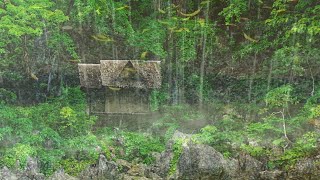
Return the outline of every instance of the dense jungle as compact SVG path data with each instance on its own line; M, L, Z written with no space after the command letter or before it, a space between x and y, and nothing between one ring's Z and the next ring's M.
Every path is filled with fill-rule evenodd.
M0 179L183 179L320 179L320 6L320 0L0 0ZM80 86L78 63L99 64L101 60L120 60L161 61L161 87L147 90L147 105L150 112L146 114L96 114L89 111L90 103L88 89ZM99 90L95 88L90 94L97 94ZM104 102L104 97L95 95Z

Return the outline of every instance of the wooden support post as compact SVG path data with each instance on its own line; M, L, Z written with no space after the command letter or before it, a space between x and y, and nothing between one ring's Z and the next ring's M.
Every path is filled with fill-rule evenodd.
M106 86L105 93L105 107L104 112L106 113L110 112L108 106L109 106L108 97L108 89Z

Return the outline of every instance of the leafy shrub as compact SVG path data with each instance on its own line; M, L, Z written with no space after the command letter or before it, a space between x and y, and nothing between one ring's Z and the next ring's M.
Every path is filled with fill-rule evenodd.
M11 106L0 103L0 141L1 145L0 152L0 166L14 167L18 159L22 168L24 167L27 157L36 157L39 159L41 172L49 175L59 168L61 168L61 163L62 159L73 159L80 162L91 162L96 161L99 152L94 149L101 144L96 137L88 133L96 120L95 116L88 116L85 112L85 99L84 95L79 88L66 88L62 98L51 99L49 103L43 103L33 106L27 107Z
M178 162L183 150L183 147L182 146L184 142L184 139L179 139L175 141L173 145L173 157L171 161L170 162L170 166L168 174L171 175L173 175L176 171L178 167Z
M61 168L61 166L60 162L65 153L62 149L51 149L39 148L37 149L37 153L36 155L39 160L39 163L40 171L46 175L50 175L55 171Z
M100 146L100 144L97 137L96 136L92 134L87 134L89 135L80 136L64 140L62 149L65 151L67 157L71 157L77 160L87 160L92 159L97 160L99 156L100 151L98 150Z
M122 135L124 137L125 147L125 159L129 160L129 161L133 160L137 158L140 158L143 163L150 164L154 161L154 159L151 154L151 152L160 152L164 150L164 144L160 142L160 140L156 138L154 138L150 136L138 133L128 132L123 132Z
M150 95L150 103L151 109L152 111L156 111L160 109L161 105L162 107L164 103L168 98L168 94L157 90L153 90Z
M164 138L164 139L166 143L169 139L170 140L174 133L179 127L180 126L174 123L170 124L172 123L168 123L166 124L168 128L167 129L165 133Z
M268 106L275 107L281 107L285 108L288 107L288 103L293 102L293 98L292 98L291 94L293 90L292 86L290 85L286 85L279 87L272 90L267 93L265 100Z
M305 157L309 157L317 154L319 148L318 145L317 140L320 137L318 133L314 132L306 132L302 137L298 138L296 142L293 145L293 147L285 151L284 152L284 153L279 156L275 158L274 163L275 165L283 167L289 167L293 165L300 159Z
M202 143L207 144L212 146L218 151L222 153L228 157L232 155L236 155L238 149L243 142L245 133L243 131L239 130L230 130L222 131L217 128L218 126L207 125L206 127L202 128L198 134L193 135L193 139L198 143Z
M5 165L5 166L13 168L14 167L18 164L15 163L19 162L20 167L16 167L19 168L24 168L28 157L33 157L36 153L36 149L27 144L23 144L17 143L14 147L7 149L6 150L4 155L1 161L3 162L1 164Z
M16 94L10 91L3 88L0 88L0 103L13 103L15 102L17 98Z
M265 148L261 146L254 146L250 145L242 144L240 148L243 151L249 154L250 156L260 159L260 158L269 154L269 151Z
M201 129L200 133L195 135L194 136L198 142L204 143L207 144L213 143L215 141L217 132L219 130L214 126L209 125Z
M96 161L88 160L78 160L71 158L70 158L60 161L61 166L63 167L66 173L72 176L76 176L82 171L86 169L89 165L94 163Z
M49 149L54 148L60 148L63 142L63 140L59 133L48 127L46 127L40 131L39 136L43 139L42 144L44 147Z
M86 105L86 100L85 93L82 91L81 91L79 87L65 87L67 88L63 88L62 94L58 99L63 102L68 104L68 105L80 107L84 107L85 103Z
M60 116L59 121L56 122L58 127L59 133L60 131L62 135L69 135L67 136L73 135L73 136L77 135L81 135L87 133L95 122L97 117L93 116L89 116L82 112L77 112L67 105L66 107L62 107L60 111Z
M12 133L13 129L10 127L2 127L4 128L0 128L0 144L2 140L6 138L6 136L8 136Z

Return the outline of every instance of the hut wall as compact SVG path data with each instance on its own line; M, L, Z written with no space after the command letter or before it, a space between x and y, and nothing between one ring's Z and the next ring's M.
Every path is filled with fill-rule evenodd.
M90 111L91 112L104 112L105 108L105 92L104 88L100 89L92 89L87 92L87 98L89 99Z
M106 88L105 113L145 113L149 111L149 103L148 98L149 96L147 91L139 89L121 89L118 91L113 90Z

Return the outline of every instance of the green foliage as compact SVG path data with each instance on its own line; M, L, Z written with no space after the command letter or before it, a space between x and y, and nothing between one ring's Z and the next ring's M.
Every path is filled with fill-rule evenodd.
M317 153L318 149L317 140L319 138L319 134L315 132L306 132L302 137L298 138L296 142L292 148L287 151L284 152L275 162L281 166L288 167L289 167L295 164L298 160L303 158L306 157L311 156Z
M166 126L167 127L164 137L165 142L167 142L171 139L175 132L179 127L180 126L174 123L167 123Z
M55 32L49 37L48 42L48 47L56 51L60 51L64 52L65 51L71 55L71 57L75 59L79 59L79 57L76 51L76 48L75 48L73 39L67 34L62 32ZM65 68L64 66L63 68Z
M177 170L178 164L178 162L183 150L183 146L182 146L185 140L183 139L179 139L175 141L173 145L173 157L171 161L170 162L170 167L168 172L169 176L174 174Z
M17 98L16 94L10 91L3 88L0 88L0 103L13 103L15 102Z
M50 26L56 25L65 21L68 19L61 10L50 11L50 9L54 4L48 0L41 1L37 0L30 1L18 1L14 3L7 2L6 7L6 11L3 11L2 21L1 22L0 27L8 30L7 33L11 36L20 37L24 35L38 36L41 35L43 28L49 25Z
M72 176L76 177L80 172L84 170L90 165L94 163L95 163L95 161L89 160L77 160L73 159L69 158L71 159L66 159L61 161L60 163L62 167L64 167L65 172Z
M180 51L180 55L179 60L182 62L189 62L195 59L195 58L197 54L196 49L193 47L196 45L196 41L195 40L197 36L198 30L195 28L193 27L196 26L192 23L188 22L189 23L184 22L182 26L186 29L193 29L193 31L188 31L190 32L184 31L176 36L179 38L177 43L179 47Z
M213 142L214 140L215 142L217 131L219 130L214 126L209 125L205 126L205 127L201 129L201 133L196 135L195 137L197 141L201 142L202 143L209 144Z
M71 158L79 158L78 161L83 160L74 154L82 153L86 160L92 162L97 159L98 153L94 148L101 145L95 136L87 135L95 121L97 117L85 115L85 98L82 92L77 88L67 88L64 93L63 97L54 99L49 103L44 103L29 107L10 106L4 104L0 104L0 140L1 146L0 150L1 164L10 167L14 167L18 159L22 169L25 165L26 157L35 157L39 158L41 172L48 175L52 173L60 167L60 161L64 155Z
M40 171L46 175L51 175L55 171L61 168L61 164L60 161L64 155L65 155L63 150L58 148L51 149L49 148L39 148L38 147L36 156L39 163ZM62 138L61 140L58 142L62 142ZM48 141L46 142L51 142L49 141Z
M0 128L0 144L2 140L7 138L6 137L6 136L10 136L10 135L13 130L11 127L2 127L4 128Z
M301 52L301 44L296 47L292 46L286 47L281 48L275 51L272 61L274 61L274 64L276 68L273 72L276 75L286 75L291 72L295 74L296 75L302 75L305 70L306 69L302 66L304 62L303 54Z
M312 0L310 1L300 2L296 5L295 9L300 12L299 16L298 14L299 20L294 23L289 33L296 34L294 33L301 34L307 34L311 36L314 36L320 33L319 26L320 28L320 25L317 19L319 18L319 16L317 12L320 8L320 6L318 5L312 6L312 3L316 2L314 1L316 0Z
M80 87L68 87L64 88L63 86L62 91L61 97L55 98L61 101L60 102L64 105L69 105L74 106L78 108L84 108L86 104L86 97L84 92L80 90Z
M39 159L42 172L47 175L64 166L68 173L75 175L97 159L99 153L105 154L108 159L124 158L131 160L138 158L140 162L152 163L151 151L163 151L163 142L158 139L158 134L166 143L177 129L198 130L186 127L188 123L195 124L200 120L208 119L211 123L200 130L194 137L196 142L209 144L227 156L232 156L242 151L263 160L275 160L268 163L271 167L291 165L301 158L316 155L318 134L320 111L319 101L320 95L318 78L320 61L319 44L320 26L319 5L317 0L299 1L284 0L264 1L259 0L247 1L243 0L189 1L179 1L121 0L84 0L64 1L38 0L13 0L0 2L0 85L5 87L0 89L0 158L1 166L15 167L15 161L19 160L22 168L28 155ZM151 109L164 113L152 127L157 130L155 138L144 134L128 132L115 133L113 129L95 127L96 133L91 131L97 117L89 116L85 113L86 102L84 93L78 88L62 87L66 85L71 86L78 82L78 73L75 62L97 63L97 57L116 59L161 59L164 71L162 81L168 87L152 92L150 96ZM170 167L170 174L174 174L183 143L178 142L174 148L175 155ZM202 109L209 115L181 102L188 102L194 106L199 100L201 92L204 103L211 104ZM281 148L280 154L273 154L271 148ZM170 98L175 99L178 105L170 107ZM125 139L123 144L115 142L116 138ZM105 37L103 41L93 38L99 35ZM247 101L250 96L251 104L242 104ZM12 104L28 104L25 107ZM119 152L122 147L124 151L124 156ZM203 61L206 67L201 69ZM296 98L301 104L296 104Z
M201 143L207 144L212 146L218 151L229 157L230 156L234 156L238 153L238 149L245 139L246 139L247 133L245 130L245 124L240 117L237 117L237 113L229 110L228 114L226 114L219 120L212 125L208 125L201 129L199 133L194 135L193 137L196 142Z
M269 151L264 148L265 147L258 146L254 146L250 145L242 144L240 147L241 150L247 153L251 156L257 158L262 158L260 157L265 156L269 154Z
M63 107L60 111L60 121L56 122L56 124L58 127L59 132L63 134L70 135L78 135L87 133L91 128L94 123L95 123L96 117L92 116L89 117L82 112L77 113L71 108L67 106L68 107Z
M91 134L83 136L76 136L78 137L68 139L64 141L63 149L65 149L66 154L70 157L72 157L78 160L94 160L98 159L99 153L99 151L97 149L98 146L100 146L100 144L97 137L95 135Z
M247 2L243 0L234 0L229 2L231 3L229 5L222 10L219 14L225 17L225 21L227 25L237 22L240 22L240 18L243 13L247 10Z
M137 158L140 158L142 162L147 164L151 164L154 160L153 155L152 157L151 152L160 152L164 150L164 144L160 142L161 141L157 138L142 134L130 132L124 132L122 134L124 138L125 154L125 158L128 160L133 160Z
M55 34L59 34L59 25L67 21L68 17L64 15L63 11L56 8L56 4L50 0L31 0L29 1L8 1L1 5L2 6L0 27L3 31L0 31L0 50L1 58L0 67L4 67L3 71L4 77L17 81L18 80L22 80L26 73L29 77L31 71L36 70L36 65L40 65L48 64L45 62L37 62L35 56L31 58L33 50L39 50L33 42L39 41L43 35L47 37L50 36L48 32Z
M147 18L142 22L141 31L136 33L129 39L129 43L133 46L141 48L141 52L148 51L146 52L151 52L157 56L161 58L162 58L166 57L166 53L164 49L163 50L163 45L165 38L165 32L162 26L158 21L149 19Z
M35 156L36 152L35 148L34 148L27 144L21 144L17 143L15 146L9 149L7 149L1 161L1 164L12 168L16 166L17 164L17 162L20 166L15 168L24 168L26 164L28 156L29 157Z
M189 105L183 104L185 105L165 106L164 105L160 112L163 112L162 116L155 122L154 122L152 127L155 131L164 132L165 132L164 139L166 141L167 141L171 138L175 131L177 129L184 126L187 122L196 122L204 118L204 115L191 106Z
M272 139L277 138L282 135L282 125L283 119L278 117L274 115L271 115L263 119L262 122L252 123L249 124L247 128L248 134L251 137L259 137L259 140L262 140L266 142L272 142Z
M290 85L286 85L279 87L272 90L267 93L265 100L268 106L273 107L280 107L287 108L289 103L292 102L293 102L293 100L291 96L292 88Z
M301 116L305 117L303 118L308 117L308 119L314 118L318 118L320 115L320 108L318 104L320 97L320 92L318 88L317 88L314 95L307 99L307 101L304 105L303 110L303 114L302 112Z
M316 118L320 117L320 105L318 105L316 106L311 108L310 111L310 117L312 118Z
M201 85L200 80L200 76L196 73L192 73L188 78L186 84L185 84L188 89L192 89L194 92L194 89L197 93L196 95L194 94L188 95L188 98L193 99L191 98L196 98L191 96L197 96L198 98L199 94ZM208 103L213 100L212 93L212 85L211 87L207 78L204 78L204 81L202 85L203 89L203 101Z
M306 132L302 137L297 140L294 148L298 149L300 151L306 155L311 155L315 153L318 149L318 143L317 143L319 136L319 134L315 132Z
M157 90L153 90L150 95L150 103L151 109L152 111L156 111L160 109L164 104L167 100L168 98L168 94L164 92Z

